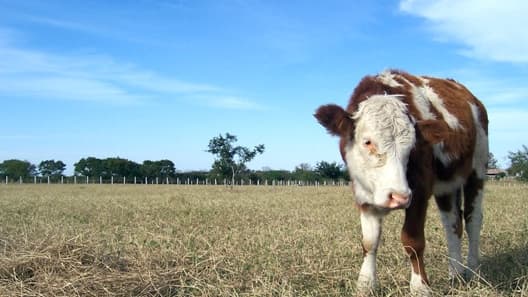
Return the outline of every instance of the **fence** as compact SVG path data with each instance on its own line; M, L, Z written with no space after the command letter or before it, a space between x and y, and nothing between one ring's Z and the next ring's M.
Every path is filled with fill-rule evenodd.
M162 178L158 177L150 178L136 178L116 177L106 178L100 177L94 178L86 176L62 176L57 178L45 177L36 177L11 179L6 175L0 184L123 184L130 185L134 184L139 185L143 184L158 185L207 185L230 186L231 179L224 179L220 180L216 179L201 178L174 178L168 177ZM351 182L343 180L326 180L318 181L290 180L246 179L235 180L235 186L348 186ZM510 188L528 188L528 183L521 182L513 180L487 180L486 185Z
M117 184L122 184L129 185L134 184L138 185L143 184L164 185L207 185L230 186L232 179L224 179L220 180L216 179L184 178L172 178L168 177L162 178L157 177L151 178L138 178L114 177L106 178L100 177L96 178L85 176L69 176L71 177L62 176L57 178L47 177L35 177L13 179L6 176L1 184ZM243 179L235 180L235 186L347 186L350 182L343 180L329 180L315 181L293 180Z

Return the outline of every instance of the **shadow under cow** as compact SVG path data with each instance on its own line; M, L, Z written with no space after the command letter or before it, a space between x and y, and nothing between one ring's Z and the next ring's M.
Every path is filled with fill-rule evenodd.
M528 287L528 244L512 249L505 246L503 251L493 255L481 257L481 267L480 272L482 278L499 291L510 294L524 290Z

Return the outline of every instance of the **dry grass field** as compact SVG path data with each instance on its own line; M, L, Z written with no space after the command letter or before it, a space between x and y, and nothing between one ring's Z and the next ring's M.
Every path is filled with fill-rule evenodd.
M87 185L0 185L0 296L353 296L361 255L358 213L354 207L350 189L346 187L241 187L232 190L221 186ZM528 187L489 184L486 191L485 214L481 249L482 253L481 277L467 284L460 284L452 289L447 279L447 260L444 236L434 202L430 204L427 228L427 243L426 262L435 296L528 296ZM383 241L378 260L380 283L378 296L407 296L410 267L399 241L402 215L401 211L392 214L385 220Z

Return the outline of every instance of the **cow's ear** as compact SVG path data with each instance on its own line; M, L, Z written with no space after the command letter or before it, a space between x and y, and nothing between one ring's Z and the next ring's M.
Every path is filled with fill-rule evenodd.
M424 139L431 144L436 144L441 142L445 140L448 136L449 132L449 128L444 121L434 120L421 120L416 123L416 125Z
M314 115L322 126L324 126L330 134L338 136L346 136L350 134L354 126L354 122L349 113L345 111L342 107L332 104L320 106Z

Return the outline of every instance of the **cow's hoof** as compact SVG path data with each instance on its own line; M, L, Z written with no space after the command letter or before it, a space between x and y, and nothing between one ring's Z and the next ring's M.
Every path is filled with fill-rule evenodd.
M468 283L475 278L478 278L479 274L480 274L478 268L474 270L468 268L466 268L463 274L463 278L466 283Z
M357 282L356 296L359 297L376 296L375 291L378 285L376 280L371 278L364 277L360 277Z
M417 279L418 278L412 278L411 280L410 287L411 295L414 296L419 297L423 297L432 296L432 292L430 287L421 280L421 278Z

